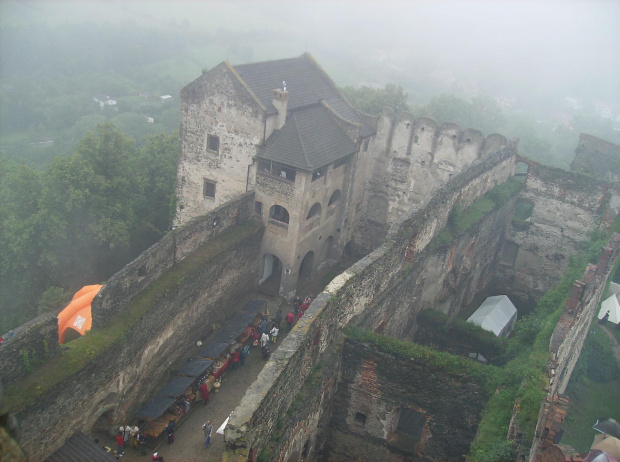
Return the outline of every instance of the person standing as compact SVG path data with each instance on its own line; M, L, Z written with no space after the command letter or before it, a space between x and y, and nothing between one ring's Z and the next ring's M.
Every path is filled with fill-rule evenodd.
M204 444L205 450L209 446L212 434L213 428L211 421L207 421L202 427L205 438Z
M262 319L259 326L261 337L267 330L267 321L266 319Z
M169 420L169 424L166 428L168 440L167 439L168 444L170 444L174 443L174 435L175 421L173 420Z
M203 405L207 406L205 405L209 402L209 398L210 392L209 394L208 386L205 379L199 388L203 402Z
M137 437L137 440L139 444L140 450L140 455L142 455L142 456L146 455L146 441L147 443L146 437L143 433L139 433Z
M122 433L125 447L126 446L130 444L131 428L128 424L125 424L124 429Z
M272 342L275 343L276 343L279 331L278 327L274 324L270 332Z
M138 436L139 428L135 425L132 427L130 427L130 436L131 446L136 449L137 449L138 445L138 441L137 436Z
M302 303L300 297L297 296L295 299L294 304L294 314L296 318L298 313L298 312Z
M292 328L292 326L294 322L296 317L293 313L294 312L290 312L287 314L286 321L287 319L288 331L290 332Z
M240 364L242 367L245 363L245 359L249 353L249 348L247 345L243 345L240 349Z
M234 351L231 358L232 363L231 367L232 369L236 369L239 365L240 359L240 353L238 349Z
M118 456L121 457L123 456L123 451L124 441L122 433L119 431L116 436L116 440L118 448L117 453Z
M266 347L269 341L269 336L266 332L262 334L261 339L261 347Z

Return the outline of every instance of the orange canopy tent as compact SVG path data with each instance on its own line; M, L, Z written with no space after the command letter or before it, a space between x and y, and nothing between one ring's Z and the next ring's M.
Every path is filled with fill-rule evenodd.
M59 336L59 343L63 344L65 340L65 336L67 329L72 328L83 335L92 327L91 303L93 299L101 289L103 285L90 285L85 286L76 293L70 303L58 314Z

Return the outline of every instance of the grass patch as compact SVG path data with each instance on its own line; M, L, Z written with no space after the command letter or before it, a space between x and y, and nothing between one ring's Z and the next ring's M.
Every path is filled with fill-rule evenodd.
M126 334L156 303L174 291L189 276L202 266L235 246L243 240L259 230L262 225L257 222L249 222L231 230L203 246L191 255L173 267L129 302L124 310L116 315L110 325L104 328L90 331L81 338L62 346L62 353L34 371L23 380L5 389L5 403L13 413L26 406L55 386L78 372L90 362L117 342L123 342Z
M465 374L473 379L486 391L490 394L496 389L498 382L498 368L488 365L483 365L467 358L437 351L431 348L418 344L375 333L358 327L347 327L344 332L349 338L360 342L370 344L382 351L403 358L414 358L452 374Z
M572 446L577 451L582 454L589 449L594 437L598 432L591 428L598 419L610 417L620 421L620 401L617 396L620 389L620 380L602 383L585 378L576 381L572 380L566 392L570 397L570 403L566 419L561 426L564 431L561 443Z
M446 225L433 239L429 244L429 248L431 251L439 247L449 244L462 232L471 228L481 220L487 214L502 207L523 188L523 183L512 177L505 182L493 188L465 209L462 208L460 204L455 204L450 212Z

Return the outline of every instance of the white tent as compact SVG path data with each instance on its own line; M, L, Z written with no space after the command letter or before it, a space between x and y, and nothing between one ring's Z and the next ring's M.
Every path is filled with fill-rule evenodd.
M608 298L602 302L600 311L597 316L599 320L603 318L605 314L609 311L609 316L608 321L614 324L618 324L620 321L620 305L616 295L613 295Z
M517 319L517 310L510 300L506 295L488 297L474 313L469 317L467 321L478 325L484 329L492 332L499 336L504 337L508 335Z

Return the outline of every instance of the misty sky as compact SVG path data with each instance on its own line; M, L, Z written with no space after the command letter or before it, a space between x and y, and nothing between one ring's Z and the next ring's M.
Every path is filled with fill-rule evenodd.
M150 2L146 0L94 2L72 2L23 0L19 2L1 0L0 7L2 27L42 20L35 14L43 6L53 6L53 13L44 16L51 22L112 21L122 14L135 20L164 26L171 21L186 22L190 27L215 33L222 28L238 32L262 30L275 34L280 43L253 55L266 59L297 56L305 51L311 52L340 85L370 82L380 84L406 78L413 72L420 75L439 75L445 78L474 79L489 93L508 96L550 92L560 97L570 95L620 104L620 0L497 1L354 1L214 1ZM345 67L352 61L367 62L375 71L373 75L347 75ZM204 58L210 65L228 58L224 49L221 55ZM395 82L407 87L412 82ZM383 66L384 73L375 70Z

